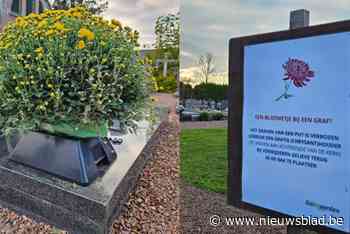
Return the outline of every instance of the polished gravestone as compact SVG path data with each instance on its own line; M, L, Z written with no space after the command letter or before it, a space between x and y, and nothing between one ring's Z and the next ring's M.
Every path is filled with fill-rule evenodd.
M2 153L0 157L0 202L1 206L7 207L29 216L37 220L52 224L58 227L73 233L108 233L110 227L114 219L119 215L122 210L124 205L128 198L128 193L132 191L141 172L146 162L150 157L150 148L158 139L159 133L162 126L161 120L164 120L166 116L164 112L157 121L140 121L136 133L110 131L110 136L121 138L124 143L113 145L118 157L110 166L99 166L99 172L100 174L94 182L88 186L82 186L68 181L34 168L17 163L10 159L10 154L5 152L5 147L0 147ZM4 140L1 140L0 146L4 146Z
M99 175L99 168L103 163L108 165L114 162L116 158L116 153L111 142L118 141L118 139L99 138L99 137L83 139L79 139L67 137L57 136L39 132L28 132L22 136L11 153L10 156L11 160L46 172L78 184L87 186L93 182ZM49 154L51 158L47 158Z

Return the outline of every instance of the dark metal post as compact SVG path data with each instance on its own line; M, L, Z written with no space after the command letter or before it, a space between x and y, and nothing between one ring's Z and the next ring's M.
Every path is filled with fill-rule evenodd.
M304 9L299 9L301 10L297 10L291 11L290 16L290 30L303 27L308 27L310 23L310 12Z

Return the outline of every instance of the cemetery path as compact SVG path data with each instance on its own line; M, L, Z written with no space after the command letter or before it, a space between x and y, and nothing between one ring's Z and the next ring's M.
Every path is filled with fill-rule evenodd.
M147 164L142 174L137 183L135 191L130 194L128 203L126 205L126 209L119 219L114 222L111 233L179 233L180 220L179 215L179 137L179 126L178 121L168 121L161 130L161 134L158 141L152 150L152 159Z
M173 94L161 93L156 93L152 95L156 100L156 102L158 105L167 106L169 109L169 120L172 121L178 121L178 116L176 113L176 106L178 102L178 100Z
M269 226L250 226L246 225L238 226L225 226L222 221L225 217L243 217L250 216L259 217L259 215L246 211L235 208L226 204L226 197L222 194L211 192L196 188L181 181L180 205L181 229L183 233L219 233L248 234L286 234L286 227L276 226L275 227ZM222 222L217 226L211 226L209 221L211 216L218 215L221 219Z
M189 121L181 122L181 128L191 128L189 129L196 128L227 128L227 120L222 120L224 121Z

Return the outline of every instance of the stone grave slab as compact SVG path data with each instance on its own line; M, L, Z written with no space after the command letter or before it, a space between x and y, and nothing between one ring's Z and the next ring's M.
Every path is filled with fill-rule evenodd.
M117 136L123 139L123 144L114 146L118 156L116 160L108 167L99 168L101 175L90 186L81 186L59 178L41 171L16 163L9 159L9 154L2 150L0 157L0 202L1 206L9 208L21 214L24 214L38 221L45 222L72 233L108 233L112 223L122 210L124 204L128 199L128 193L132 191L143 168L150 156L150 148L157 140L165 118L164 113L161 118L153 123L149 121L143 121L139 122L139 127L136 133L110 131L110 135Z

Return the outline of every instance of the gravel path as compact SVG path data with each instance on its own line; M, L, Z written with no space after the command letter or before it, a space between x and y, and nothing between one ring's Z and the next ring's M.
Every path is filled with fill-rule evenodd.
M62 234L67 233L43 223L38 223L30 219L25 216L20 216L18 215L14 212L0 207L0 233L3 234Z
M169 120L165 128L162 129L158 144L155 144L152 155L153 159L146 166L142 175L137 183L135 191L130 194L128 203L126 204L124 213L114 223L112 229L112 234L123 233L180 233L180 212L179 199L180 195L179 178L179 130L180 132L179 120L175 110L177 100L172 94L161 94L159 93L154 95L158 104L165 105L170 107Z
M227 128L227 120L223 120L225 121L189 121L181 122L181 128Z
M226 226L221 223L221 224L215 227L210 225L209 218L214 215L218 215L223 218L225 217L258 216L257 214L241 210L233 207L226 204L226 198L224 195L199 189L184 183L181 183L180 204L181 229L183 233L218 233L247 234L286 234L286 228L284 227L260 226L262 227L254 226Z
M129 201L125 208L125 212L113 225L113 233L179 233L179 225L180 220L179 215L179 145L179 127L177 121L173 122L168 122L167 126L162 130L161 139L155 147L153 151L153 160L147 164L142 175L139 180L135 191L130 196Z

